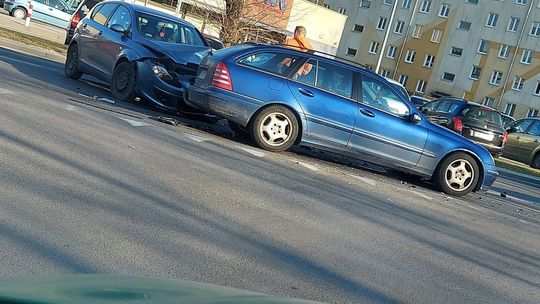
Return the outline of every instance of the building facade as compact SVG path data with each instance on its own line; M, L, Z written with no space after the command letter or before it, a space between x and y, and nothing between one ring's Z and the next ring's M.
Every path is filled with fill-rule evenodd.
M322 5L348 16L338 51L338 56L369 65L380 74L398 80L413 94L433 98L443 96L456 96L494 107L516 118L527 116L539 116L540 104L540 0L345 0L326 0Z

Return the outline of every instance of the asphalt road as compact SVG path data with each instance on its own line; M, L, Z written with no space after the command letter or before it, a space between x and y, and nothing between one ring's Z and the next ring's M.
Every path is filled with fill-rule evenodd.
M537 303L540 295L540 209L535 205L486 194L473 194L462 199L450 198L432 189L427 182L326 153L298 148L293 152L279 154L262 151L233 136L223 122L204 117L175 117L142 104L113 103L106 89L89 77L80 82L67 79L61 74L63 65L0 49L0 265L0 277L103 272L186 279L229 286L281 296L294 297L333 303ZM178 127L156 121L156 116L167 116L178 120Z

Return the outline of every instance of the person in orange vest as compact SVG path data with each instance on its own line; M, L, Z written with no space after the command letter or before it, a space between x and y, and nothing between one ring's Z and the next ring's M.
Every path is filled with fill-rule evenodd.
M313 49L312 45L306 37L306 28L303 26L296 26L294 33L294 37L286 39L283 43L283 45L288 46L292 48L306 52ZM305 64L297 73L298 76L306 75L310 73L312 66L311 64ZM286 58L281 64L288 67L292 63L292 59Z

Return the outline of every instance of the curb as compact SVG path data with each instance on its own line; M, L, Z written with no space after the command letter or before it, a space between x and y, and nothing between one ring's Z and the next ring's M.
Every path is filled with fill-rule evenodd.
M51 60L60 63L64 63L66 58L63 54L50 50L38 47L25 44L17 41L4 38L0 38L0 47L6 49L22 53L29 55Z
M521 172L508 169L507 168L497 167L497 170L503 172L513 175L514 175L528 179L534 180L540 182L540 177L539 177L532 175L526 174Z

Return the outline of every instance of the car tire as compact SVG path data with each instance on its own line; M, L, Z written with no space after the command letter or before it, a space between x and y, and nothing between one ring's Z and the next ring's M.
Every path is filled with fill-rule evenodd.
M448 156L437 168L434 175L434 182L442 191L453 196L463 196L469 193L475 189L478 183L480 175L479 167L475 159L469 155L464 153L458 152L459 153L454 153Z
M136 96L135 87L137 75L135 70L130 62L125 61L118 64L115 68L113 72L111 84L111 92L114 98L118 100L123 101L133 102Z
M66 61L64 67L64 72L67 77L77 80L81 78L83 74L83 73L78 70L78 60L79 56L78 53L78 48L77 44L72 44L69 48L67 54Z
M533 168L540 169L540 153L537 153L533 158L533 160L531 164L532 169Z
M249 137L249 131L243 127L229 120L227 120L228 125L230 129L234 132L237 137L244 138Z
M251 136L256 145L262 149L275 152L284 151L291 147L295 142L297 138L299 130L299 124L293 112L284 106L278 105L272 105L259 112L251 124L250 129Z
M27 13L26 9L22 7L16 7L11 11L11 15L17 19L23 20L26 19Z

